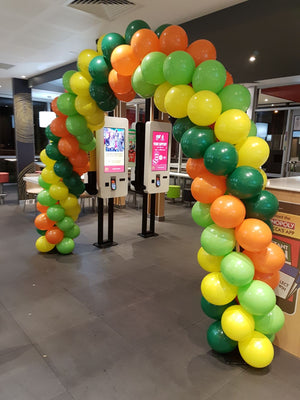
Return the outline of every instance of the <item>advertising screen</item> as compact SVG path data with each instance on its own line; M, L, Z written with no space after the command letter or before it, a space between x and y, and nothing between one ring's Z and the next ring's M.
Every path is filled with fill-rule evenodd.
M115 128L103 127L104 135L104 173L113 173L124 172L125 166L124 167L125 161L124 143L125 133L125 128Z
M168 157L169 133L167 132L153 131L152 136L152 153L151 170L154 171L166 171L168 166Z

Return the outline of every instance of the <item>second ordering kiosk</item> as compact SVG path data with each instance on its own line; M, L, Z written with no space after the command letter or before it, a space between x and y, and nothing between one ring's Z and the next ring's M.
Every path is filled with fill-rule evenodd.
M113 209L114 205L113 198L126 196L128 192L128 120L125 118L111 117L105 116L104 124L103 128L97 131L97 172L98 194L98 243L95 243L95 246L102 248L111 246L116 244L113 240ZM108 199L108 241L103 240L103 199Z

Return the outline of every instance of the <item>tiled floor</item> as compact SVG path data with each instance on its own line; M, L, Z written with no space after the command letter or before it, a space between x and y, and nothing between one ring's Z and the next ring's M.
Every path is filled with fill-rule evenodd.
M29 206L24 213L17 204L13 186L11 185L5 205L0 205L0 253L1 257L0 276L0 400L200 400L297 399L300 393L300 360L277 348L274 361L268 368L257 370L245 365L238 356L229 358L216 356L210 349L206 341L206 331L211 322L201 311L199 286L204 273L197 264L196 254L199 247L200 229L193 222L190 215L191 209L180 204L166 204L166 220L155 224L158 237L146 239L137 236L141 229L141 211L130 208L115 211L114 238L119 245L108 249L100 250L92 245L97 239L97 217L86 208L79 222L81 231L73 254L66 256L55 254L38 254L34 246L37 235L34 226L34 208Z

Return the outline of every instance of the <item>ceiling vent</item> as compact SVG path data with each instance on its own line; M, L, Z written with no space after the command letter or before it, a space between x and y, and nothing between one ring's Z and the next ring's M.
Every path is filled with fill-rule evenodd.
M138 6L133 2L126 0L74 0L69 3L68 7L74 8L78 10L92 14L102 19L112 21L134 9L136 9L141 6Z
M13 68L15 65L4 63L0 63L0 69L8 70L9 69Z

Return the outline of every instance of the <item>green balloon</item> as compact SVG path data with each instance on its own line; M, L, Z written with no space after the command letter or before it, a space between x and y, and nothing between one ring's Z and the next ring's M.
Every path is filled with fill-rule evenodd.
M238 154L235 148L232 144L225 142L217 142L208 147L204 155L204 163L209 172L216 175L227 175L231 173L236 167L238 162Z
M221 264L221 270L222 274L226 281L233 285L238 287L246 285L252 281L254 276L255 269L253 263L249 257L242 253L236 252L232 252L227 255L222 259Z
M112 95L106 97L104 100L97 102L98 107L102 110L105 111L113 111L117 104L117 100L114 94L110 94Z
M203 90L208 90L217 93L222 89L225 83L226 79L226 70L220 62L216 60L207 60L198 65L194 73L192 81L192 85L196 93L197 92Z
M175 51L168 55L164 62L163 67L163 71L165 79L172 85L189 84L192 80L195 69L195 62L192 56L188 53L184 51Z
M44 190L40 192L37 197L37 200L41 205L50 207L57 203L57 200L51 197L48 191L49 190Z
M64 237L61 242L56 245L57 250L62 254L70 254L73 250L75 246L73 239Z
M59 161L57 161L54 165L54 171L59 177L66 178L72 175L73 171L73 167L71 163L66 159L65 160Z
M57 100L57 106L59 110L60 111L64 114L68 116L70 116L78 114L76 109L75 107L75 103L76 95L71 93L65 93L61 95L60 95Z
M256 196L261 192L263 185L263 178L260 172L254 168L249 166L242 166L235 169L228 177L226 183L227 187L227 191L231 194L241 199L247 199Z
M67 92L72 93L74 93L73 92L70 86L70 79L75 72L78 72L74 70L70 70L66 72L65 72L62 78L62 82L64 87Z
M128 44L130 44L132 36L134 35L134 33L141 29L151 29L150 27L145 21L141 20L133 20L127 27L125 33L125 42Z
M254 316L255 324L255 329L260 332L267 335L271 335L276 333L283 327L285 319L284 315L281 309L278 305L275 305L274 307L268 314L260 316Z
M54 143L58 143L60 139L61 138L55 135L51 132L50 125L48 125L45 129L45 134L49 141L53 141Z
M71 217L67 216L66 216L55 225L60 229L65 232L66 231L71 230L74 225L75 224L73 219Z
M81 177L75 172L74 171L71 175L71 176L63 178L63 181L68 188L72 188L76 187L81 183L82 183Z
M192 212L191 212L194 222L200 226L205 228L210 225L214 223L210 215L210 208L211 204L206 204L198 202L197 202L193 205L192 210Z
M82 116L78 114L77 115L71 116L68 117L66 121L66 127L69 132L74 136L81 135L87 131L87 124L86 119Z
M257 136L257 128L255 123L251 120L251 125L250 130L248 136L248 137L253 136Z
M165 76L164 78L163 68L164 62L167 56L161 52L151 52L143 58L141 65L141 69L142 73L144 79L147 83L155 85L159 85L165 82Z
M204 313L209 317L220 321L224 311L229 307L237 304L235 300L234 300L227 304L220 306L209 303L202 295L201 300L201 307Z
M76 138L78 140L79 144L86 144L90 143L90 141L95 137L90 129L87 129L85 133L81 135L77 135Z
M89 152L95 149L96 147L96 139L93 137L91 141L89 143L85 144L79 144L79 147L83 150L87 152Z
M38 177L38 182L40 186L44 189L49 190L51 186L52 185L48 183L43 180L41 176Z
M61 221L65 216L65 210L61 205L57 204L55 204L47 209L47 217L53 221Z
M265 334L266 337L273 343L275 339L275 336L277 335L273 334Z
M155 33L159 38L161 34L168 26L171 26L171 24L162 24L164 25L160 25L155 31Z
M258 196L249 199L243 200L246 208L246 218L255 218L263 220L269 220L275 215L279 208L279 204L278 200L275 195L263 189Z
M186 131L195 126L190 120L189 117L186 117L177 119L176 120L173 126L173 135L176 141L180 143L183 135L185 132Z
M246 112L249 107L251 103L251 96L249 90L245 87L241 85L237 84L232 84L223 88L218 94L219 97L222 103L222 113L230 109L239 109Z
M182 150L185 155L190 158L198 159L203 157L207 148L215 142L215 138L213 130L211 128L207 127L194 126L188 130L184 132L184 133L181 139L181 144Z
M53 160L60 161L65 159L65 156L62 155L59 150L56 143L52 142L46 146L45 150L48 157Z
M251 314L261 316L269 313L274 307L276 302L276 298L275 294L273 290L269 285L264 282L257 280L253 280L252 282L238 289L238 299L242 307Z
M208 343L213 350L219 353L224 354L228 353L232 351L237 347L238 343L238 342L231 339L225 334L223 330L221 325L221 321L217 321L213 322L208 329L207 334L207 339Z
M271 220L264 220L264 222L268 225L272 232L274 232L274 228L273 224Z
M37 228L36 227L36 231L42 236L44 236L46 234L47 230L41 230Z
M138 66L135 71L132 77L131 81L133 90L139 95L144 98L148 98L153 96L157 86L154 85L146 82L144 78L142 73L141 66Z
M67 237L73 239L79 236L80 234L80 229L78 225L76 224L74 224L72 228L66 231L65 232L65 237Z
M116 47L120 45L125 44L125 40L124 37L117 33L112 32L114 33L109 33L103 37L101 44L101 48L104 56L106 60L105 59L106 63L108 59L110 62L111 54Z
M107 65L106 59L102 56L97 56L93 58L89 64L89 72L91 76L95 81L96 82L100 84L103 84L108 82L108 76L111 69L109 65Z
M92 80L90 84L89 91L91 96L97 103L103 101L105 101L107 98L108 97L114 96L114 94L108 83L104 84L100 84L98 83L94 80Z
M223 228L215 224L211 224L203 230L201 237L201 244L205 251L211 255L218 256L224 256L230 253L234 248L236 243L234 229Z

